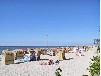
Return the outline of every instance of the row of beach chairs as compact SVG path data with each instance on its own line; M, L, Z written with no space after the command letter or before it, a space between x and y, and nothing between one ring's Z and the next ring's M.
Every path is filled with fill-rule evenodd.
M21 49L17 49L12 51L8 50L3 50L2 53L2 60L1 58L2 64L8 65L9 64L14 64L14 60L21 59L23 59L24 54L25 54L23 50ZM65 57L65 52L61 49L59 49L58 53L56 55L58 58L58 60L63 60ZM34 49L34 50L37 54L40 59L41 52L39 51L38 50L38 49ZM34 51L33 50L28 48L27 50L29 50L26 52L30 53Z
M23 59L24 53L22 50L15 50L17 51L13 50L15 51L3 50L2 53L2 60L1 58L2 64L8 65L9 64L14 64L14 60L19 59Z

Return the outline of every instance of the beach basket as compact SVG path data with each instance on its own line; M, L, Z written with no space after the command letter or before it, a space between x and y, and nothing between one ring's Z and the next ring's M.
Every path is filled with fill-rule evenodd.
M37 55L37 59L39 62L40 58L41 52L39 49Z
M61 61L63 60L63 54L62 50L59 50L59 51L56 56L57 56L58 60Z
M8 65L9 64L14 64L14 53L10 51L3 51L2 56L2 64Z
M63 59L65 59L65 51L64 49L62 53Z
M22 50L17 50L16 53L16 59L23 59L24 53Z
M30 53L34 52L34 50L29 48L27 48L27 51L30 55Z

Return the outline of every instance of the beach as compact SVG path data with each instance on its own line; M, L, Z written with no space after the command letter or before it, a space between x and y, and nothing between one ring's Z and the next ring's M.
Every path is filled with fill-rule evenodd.
M53 64L55 65L40 65L41 62L45 61L44 62L48 61L46 60L44 60L44 59L48 58L47 59L51 57L47 55L41 55L41 59L43 59L43 60L44 61L40 60L42 61L36 61L26 62L18 64L2 65L0 60L0 76L55 76L55 73L56 69L60 67L62 69L61 76L79 76L86 75L90 75L88 70L85 70L89 67L90 63L88 62L92 61L89 59L92 58L94 56L96 56L96 48L91 49L93 50L89 50L85 52L86 51L82 51L82 54L85 56L76 56L76 53L67 53L65 54L66 58L66 60L60 61L61 62L57 65ZM54 56L53 58L55 58Z
M0 76L89 76L93 76L100 75L100 43L101 21L101 13L100 15L101 10L98 8L101 8L101 0L50 0L0 0L0 52Z

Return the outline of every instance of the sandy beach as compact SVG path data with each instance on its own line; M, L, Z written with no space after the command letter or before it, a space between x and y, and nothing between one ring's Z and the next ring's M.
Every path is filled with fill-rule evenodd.
M55 76L55 72L58 67L60 67L62 70L61 75L64 76L76 76L89 75L89 74L88 70L86 70L88 67L90 63L88 62L92 61L89 59L96 55L96 48L93 48L93 49L86 52L82 51L82 54L85 56L76 56L76 53L68 53L64 54L66 55L66 60L60 61L60 64L56 65L41 65L39 64L43 61L42 60L40 61L25 62L23 63L18 64L2 65L0 60L0 76ZM47 59L51 57L47 55L41 55L41 59L46 59L47 57ZM47 62L47 60L43 60L45 62ZM55 58L54 56L53 58Z
M101 0L0 0L0 76L92 76L90 75L99 76L101 72L100 71L100 47L101 19ZM60 73L56 70L59 69Z

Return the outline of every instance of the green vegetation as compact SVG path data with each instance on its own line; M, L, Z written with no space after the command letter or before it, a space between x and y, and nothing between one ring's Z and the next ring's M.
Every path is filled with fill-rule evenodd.
M55 75L57 76L61 76L60 73L61 72L63 71L59 68L57 69L56 70Z
M86 69L89 70L89 71L91 75L92 76L101 74L100 73L100 55L96 56L95 57L93 56L92 60L91 58L92 61L90 66L88 66L90 67Z

